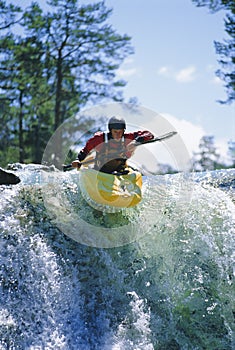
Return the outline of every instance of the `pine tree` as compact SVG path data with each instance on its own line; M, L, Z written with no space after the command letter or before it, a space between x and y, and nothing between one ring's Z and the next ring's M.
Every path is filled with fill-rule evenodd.
M218 162L219 158L219 154L217 153L216 148L214 144L214 137L212 136L203 136L200 141L199 146L199 152L194 152L192 162L194 171L199 171L214 170L220 167Z
M20 22L21 19L21 15L20 17L22 11L20 7L13 4L7 4L5 0L0 0L0 30L8 30L15 24Z
M45 43L45 52L47 52L47 73L50 77L49 82L54 100L54 131L66 119L75 113L89 101L96 102L106 98L120 101L123 99L119 87L123 87L126 84L122 81L115 80L115 72L126 56L132 52L129 42L131 38L126 35L120 36L110 25L106 23L111 11L106 8L103 1L90 5L78 5L78 0L50 0L48 3L53 10L45 15L39 13L38 5L34 4L25 16L25 21L24 25L27 29L28 34L33 35ZM39 14L35 18L35 11ZM42 25L38 25L41 21Z
M232 163L231 167L234 167L235 169L235 141L229 141L228 144L228 154L230 158Z
M50 7L48 12L44 13L40 6L35 2L21 15L16 16L15 8L11 4L12 16L7 13L6 3L0 1L3 10L0 17L3 28L7 27L0 36L0 98L6 99L9 114L14 122L13 138L19 149L19 161L24 162L34 161L39 162L46 144L52 134L64 121L77 114L81 108L90 103L103 102L108 100L123 101L122 89L125 84L123 80L116 79L116 71L125 58L133 51L130 45L130 37L126 35L119 35L107 21L112 11L105 7L104 0L90 5L81 5L78 0L51 0L47 3ZM23 32L19 35L13 34L12 24L17 23L21 26ZM63 134L58 145L58 154L63 141Z
M215 41L214 43L216 52L220 57L219 62L222 68L216 71L216 75L222 79L225 84L225 88L227 92L227 99L224 101L219 101L222 103L232 103L235 99L235 67L234 69L235 61L235 5L234 0L191 0L199 7L206 6L210 9L212 13L216 12L220 10L225 10L226 12L224 23L225 28L228 38L221 42Z

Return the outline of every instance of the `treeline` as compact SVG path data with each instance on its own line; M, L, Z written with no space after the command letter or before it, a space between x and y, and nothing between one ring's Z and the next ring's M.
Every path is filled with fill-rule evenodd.
M230 168L235 168L235 141L228 141L227 156L227 162L222 158L217 149L215 145L214 138L213 136L203 136L200 141L199 148L198 152L193 152L192 163L192 168L191 170L195 171L199 171L216 170Z
M220 155L216 146L215 145L214 136L203 136L199 143L198 151L193 153L189 167L189 171L194 171L198 172L203 171L211 171L215 170L224 169L235 168L235 141L229 141L228 144L227 155L226 160ZM178 171L168 164L158 164L158 174L175 173Z
M16 162L27 163L31 162L40 163L44 149L53 132L66 120L80 111L82 107L90 103L110 101L123 101L122 89L126 83L116 78L116 72L120 65L127 56L133 52L129 36L118 34L107 21L112 11L106 8L104 1L86 5L81 5L79 0L48 0L46 13L36 1L25 9L8 3L4 0L0 0L0 120L1 124L0 135L1 144L0 153L0 165L4 166L10 162ZM80 123L87 123L85 119Z

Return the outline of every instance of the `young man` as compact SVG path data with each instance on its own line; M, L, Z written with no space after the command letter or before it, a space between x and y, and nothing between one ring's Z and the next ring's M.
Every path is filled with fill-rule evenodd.
M96 150L95 164L94 168L99 171L107 173L121 172L125 171L126 165L126 160L131 157L138 143L150 140L155 137L152 133L146 130L127 133L125 133L126 126L125 119L118 117L111 117L108 123L109 133L99 132L95 133L93 137L88 140L84 148L79 152L76 160L72 162L72 166L80 169L81 163L91 151Z

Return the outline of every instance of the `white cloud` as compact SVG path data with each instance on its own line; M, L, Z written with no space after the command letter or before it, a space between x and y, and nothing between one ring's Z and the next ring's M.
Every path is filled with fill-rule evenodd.
M123 64L133 64L134 63L134 59L131 57L127 57L126 59L125 57Z
M212 79L212 83L216 85L220 85L224 82L218 77L216 76Z
M195 76L196 68L195 66L190 66L185 68L184 68L179 71L175 74L175 79L179 82L186 83L184 82L189 82L195 80Z
M206 135L207 134L205 130L199 125L194 124L186 120L182 119L177 119L176 117L166 113L161 113L161 115L165 117L172 125L176 130L182 139L191 157L193 154L193 152L198 150L199 143L202 136Z
M169 131L176 130L178 135L169 139L164 142L155 143L146 147L154 156L158 164L170 164L173 168L181 170L189 170L191 165L190 161L194 152L198 151L198 148L200 140L206 133L204 129L200 125L196 125L184 119L179 119L174 116L167 113L160 113L149 122L145 123L145 127L153 132L155 136L159 136ZM153 167L157 164L150 158L150 163L147 164L147 154L144 158L143 162L149 170L153 171Z
M184 143L191 158L194 152L198 152L199 150L198 146L202 137L208 135L208 131L204 130L202 126L194 124L186 120L182 119L178 119L174 116L166 113L161 113L161 115L165 117L172 125L176 130L180 136ZM229 164L231 163L231 159L229 159L228 154L228 140L224 138L218 139L214 138L214 143L218 153L221 157L222 162Z
M182 70L176 71L171 68L172 67L166 66L162 66L157 72L159 75L173 79L181 83L185 83L193 81L196 77L195 72L196 74L196 67L192 65L181 69Z
M120 78L125 78L135 75L137 73L137 69L135 68L131 68L127 69L123 68L121 68L117 70L117 76L122 77Z
M134 61L132 58L126 58L121 66L117 71L117 76L123 79L128 78L132 76L137 74L138 72L137 68L133 67Z
M164 76L170 76L170 68L166 66L161 67L158 71L158 74Z

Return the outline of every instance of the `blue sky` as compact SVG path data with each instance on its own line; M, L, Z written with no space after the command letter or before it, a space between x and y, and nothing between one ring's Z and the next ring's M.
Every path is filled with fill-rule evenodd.
M144 107L154 111L166 117L179 132L190 152L196 149L200 139L204 135L213 135L219 151L225 155L228 141L235 140L235 110L234 105L222 105L215 101L227 99L223 84L215 75L215 71L220 67L217 61L219 58L215 52L213 40L220 41L226 38L223 20L225 13L221 11L215 14L210 14L208 8L198 8L189 0L106 0L107 7L114 9L109 21L120 34L126 33L132 37L132 43L135 53L127 58L118 71L118 76L126 80L127 84L124 90L124 95L127 100L131 97L137 97L140 104ZM22 6L31 4L29 0L14 0L14 4L18 3ZM83 0L83 2L90 3L97 2L94 0ZM38 4L44 4L45 0L38 0Z
M225 90L221 81L216 77L214 72L220 67L217 61L219 57L215 54L214 40L221 41L226 37L223 20L224 12L219 12L215 14L210 14L207 8L198 8L189 0L106 0L107 6L113 8L111 22L120 33L128 33L132 38L135 54L129 57L119 70L119 75L127 80L128 84L125 90L125 97L136 96L141 104L145 107L167 116L183 135L186 143L189 142L189 148L195 148L197 140L203 135L214 135L216 144L224 154L228 140L235 139L235 110L234 105L221 105L215 100L226 99Z

